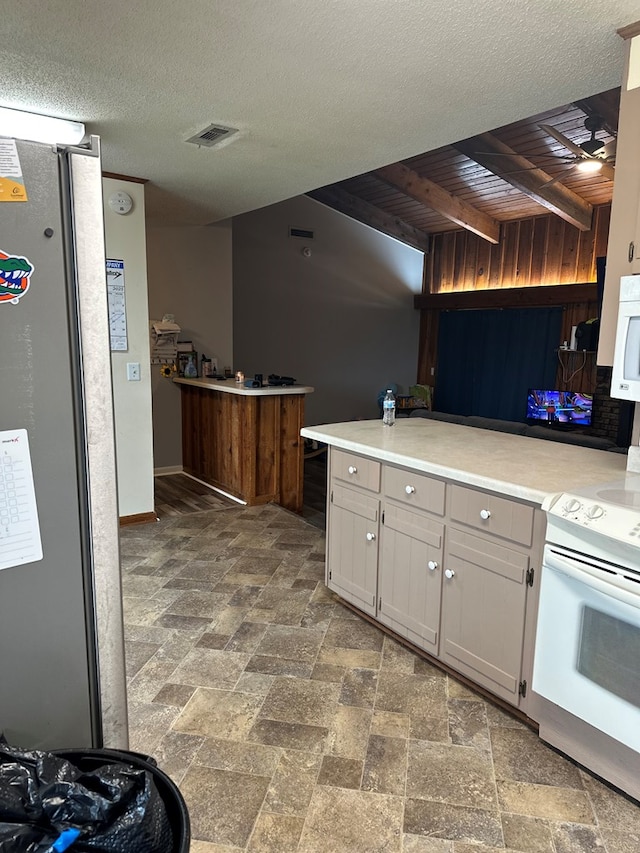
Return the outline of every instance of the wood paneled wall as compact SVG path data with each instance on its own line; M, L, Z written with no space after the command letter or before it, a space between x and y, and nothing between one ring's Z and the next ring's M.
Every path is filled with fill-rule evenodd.
M580 282L592 282L596 280L596 257L606 255L610 215L610 204L594 207L592 229L584 233L553 214L502 223L500 243L495 245L466 230L452 231L433 235L431 253L425 257L424 293L439 293L472 290L550 285Z
M435 386L437 375L437 342L440 311L467 307L484 308L521 307L525 304L557 304L563 306L563 320L559 346L565 340L570 341L572 326L597 316L598 306L593 284L596 280L596 257L606 256L610 213L610 204L594 207L593 225L590 231L582 232L552 214L502 224L500 244L493 245L468 231L454 231L433 235L431 253L426 256L422 299L416 296L416 305L421 308L421 322L417 382ZM596 380L595 353L585 356L560 352L556 387L593 392ZM566 293L558 286L558 301L547 288L567 284L584 285L584 298L566 299ZM475 290L473 302L468 307L462 293ZM442 295L431 308L428 303L437 293ZM508 300L507 290L514 288L513 301ZM442 303L450 294L451 306Z

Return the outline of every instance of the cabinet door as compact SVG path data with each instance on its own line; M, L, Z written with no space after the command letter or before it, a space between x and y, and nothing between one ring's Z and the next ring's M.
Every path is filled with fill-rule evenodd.
M518 705L522 662L526 599L526 575L529 564L529 555L455 528L448 528L444 567L442 606L442 632L441 657L444 662L514 705Z
M328 586L347 600L369 614L374 615L377 589L378 544L379 520L379 499L345 487L334 481L332 485L329 513L328 557L327 561L328 577Z
M438 653L441 588L442 578L442 553L444 525L422 514L386 503L384 510L378 588L379 604L378 619L426 651L434 655Z

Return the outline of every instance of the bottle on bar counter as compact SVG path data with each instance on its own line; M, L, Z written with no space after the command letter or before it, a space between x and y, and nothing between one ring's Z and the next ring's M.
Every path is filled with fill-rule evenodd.
M391 389L388 389L383 401L383 426L393 426L395 423L396 401Z

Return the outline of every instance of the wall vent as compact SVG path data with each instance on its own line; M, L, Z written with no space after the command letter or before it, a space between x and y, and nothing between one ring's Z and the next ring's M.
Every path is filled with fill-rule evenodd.
M289 232L289 236L292 237L303 238L308 240L310 239L314 239L314 231L312 230L290 227Z
M238 129L232 128L217 124L211 124L195 135L185 140L186 142L205 147L213 147L225 141L238 132Z

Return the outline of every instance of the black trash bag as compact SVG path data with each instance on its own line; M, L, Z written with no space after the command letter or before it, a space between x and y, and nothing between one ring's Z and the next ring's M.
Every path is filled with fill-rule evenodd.
M63 758L46 752L23 750L0 742L0 850L4 853L46 853L68 849L73 853L173 853L173 835L164 804L150 772L124 762L106 763L85 772Z

